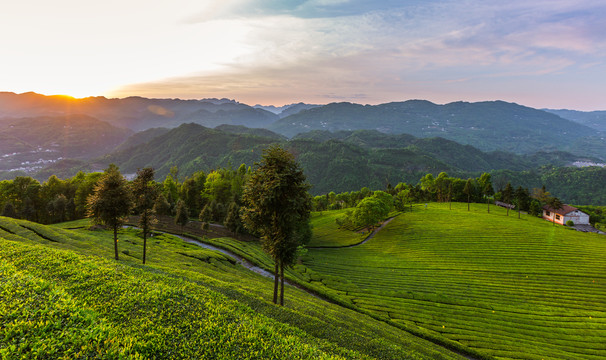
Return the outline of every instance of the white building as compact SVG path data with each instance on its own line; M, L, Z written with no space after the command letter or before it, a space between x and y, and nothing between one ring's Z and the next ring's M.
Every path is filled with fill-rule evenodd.
M589 225L589 215L581 211L574 207L567 205L563 205L562 209L553 209L546 205L543 208L543 219L560 224L564 225L567 221L572 220L575 225Z

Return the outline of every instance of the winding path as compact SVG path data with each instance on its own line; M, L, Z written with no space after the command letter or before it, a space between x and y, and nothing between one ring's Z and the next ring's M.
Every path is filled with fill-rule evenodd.
M244 258L228 250L205 243L192 238L176 234L166 233L176 237L177 237L186 242L192 244L199 246L203 248L211 250L220 252L225 255L234 259L237 263L241 265L247 269L270 279L274 280L274 274L256 265ZM294 283L284 278L284 284L300 289L317 298L329 302L333 303L326 299L319 296L313 292L306 288L296 283Z
M225 255L234 259L237 263L250 270L263 276L270 278L274 277L273 273L270 272L255 265L244 258L228 250L221 248L199 241L195 239L175 234L169 234L179 238L188 243L194 244L203 248L220 252ZM287 283L286 279L284 283Z
M311 249L335 249L346 248L355 247L361 245L365 243L371 239L381 230L387 225L394 219L399 215L396 215L384 221L381 226L380 226L371 232L365 239L358 243L348 245L338 246L321 246L313 247L309 246L306 248Z

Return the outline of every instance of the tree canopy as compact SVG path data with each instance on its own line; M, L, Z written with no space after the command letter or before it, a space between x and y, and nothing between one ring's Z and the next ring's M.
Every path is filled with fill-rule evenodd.
M127 181L122 175L116 165L110 164L94 187L93 192L87 199L88 209L88 215L95 223L102 224L112 228L114 232L114 241L115 259L118 260L118 245L117 232L118 228L124 224L125 218L129 215L132 204L132 198L130 189Z
M255 164L255 168L244 188L242 199L243 205L241 211L242 219L246 228L252 232L261 235L263 249L275 260L275 272L274 303L277 303L278 267L283 271L283 267L290 265L294 262L297 248L305 240L295 234L309 221L311 202L308 192L310 186L307 182L303 171L291 153L276 145L265 150L260 163ZM284 297L281 296L281 305Z

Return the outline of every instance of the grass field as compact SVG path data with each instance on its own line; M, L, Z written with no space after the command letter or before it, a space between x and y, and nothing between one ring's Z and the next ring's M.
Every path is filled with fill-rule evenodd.
M524 214L520 220L513 211L508 218L504 209L492 207L489 215L484 204L474 204L468 213L466 204L454 204L450 211L447 204L431 203L427 209L419 207L396 218L371 240L360 246L336 249L309 249L303 264L316 275L314 283L339 291L339 296L360 310L404 327L426 329L430 334L456 342L484 354L500 358L531 359L606 359L606 236L581 233ZM313 231L334 231L317 226ZM335 242L342 243L343 234Z
M369 316L326 302L295 288L287 288L285 308L271 305L272 281L235 264L221 253L204 249L167 235L156 235L148 241L148 265L140 265L142 238L137 230L125 229L119 233L120 261L113 261L112 232L68 229L87 225L84 221L56 226L45 226L29 222L0 217L0 359L40 358L154 358L295 359L299 358L406 359L462 359L458 355ZM241 252L255 255L259 261L268 262L254 245L230 239L214 239L215 242L239 246ZM299 275L300 279L312 280L309 275Z

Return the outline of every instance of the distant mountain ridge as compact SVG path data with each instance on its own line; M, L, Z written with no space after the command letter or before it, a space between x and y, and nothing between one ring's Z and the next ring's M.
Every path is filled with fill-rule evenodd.
M154 128L174 128L186 123L193 123L212 128L223 125L267 129L287 137L314 130L327 130L332 132L362 130L375 130L389 134L410 134L418 138L442 137L465 145L471 145L482 151L503 151L521 154L530 154L540 151L565 151L581 156L588 156L606 160L606 134L599 131L601 121L580 120L579 118L601 116L601 112L588 113L559 111L562 116L577 117L575 121L569 120L550 112L501 101L490 101L473 103L457 102L441 105L424 100L413 100L375 105L364 105L349 103L333 103L325 105L316 105L300 103L278 107L258 105L254 107L228 99L181 100L177 99L151 99L140 97L132 97L121 99L109 99L102 97L76 99L64 96L46 96L33 93L17 94L5 92L0 94L0 119L45 116L87 115L116 126L138 131ZM16 146L21 146L13 140L8 140Z
M233 100L223 99L186 100L174 99L151 99L140 97L131 97L120 99L110 99L103 97L91 97L80 99L76 99L66 96L47 96L34 93L17 94L5 92L0 94L0 118L44 116L57 116L83 114L105 121L115 126L127 128L138 131L156 127L176 127L184 123L193 122L212 127L222 124L243 125L250 127L265 127L279 119L278 115L237 102Z
M571 120L576 122L603 132L606 131L606 111L594 111L586 112L573 110L559 109L561 110L547 109L543 109L546 111L557 115L565 119Z
M501 101L482 102L476 103L456 102L444 105L439 105L423 100L412 100L371 106L348 103L335 103L303 111L281 119L272 124L268 129L290 137L312 130L327 130L331 131L368 129L393 134L405 133L420 137L441 137L465 144L472 145L483 151L499 150L520 153L530 153L543 150L560 150L574 140L595 135L595 129L562 118L552 113Z

